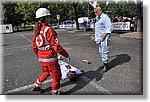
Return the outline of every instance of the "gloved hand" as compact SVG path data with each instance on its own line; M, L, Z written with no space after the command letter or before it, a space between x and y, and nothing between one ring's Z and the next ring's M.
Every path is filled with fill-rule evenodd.
M58 60L61 60L62 56L63 55L59 55L58 58Z
M66 58L64 56L60 55L58 56L58 60L64 60Z
M69 61L70 63L71 58L69 55L67 58L68 63Z

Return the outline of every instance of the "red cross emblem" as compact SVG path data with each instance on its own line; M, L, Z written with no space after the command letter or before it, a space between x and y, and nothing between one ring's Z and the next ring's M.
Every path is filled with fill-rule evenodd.
M36 37L36 44L38 47L42 46L43 42L42 36L40 35Z

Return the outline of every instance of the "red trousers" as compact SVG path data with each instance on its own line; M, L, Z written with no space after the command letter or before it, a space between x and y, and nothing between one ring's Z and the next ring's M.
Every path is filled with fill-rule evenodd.
M60 87L61 73L60 67L58 63L58 62L53 63L55 64L51 64L47 66L43 66L42 64L42 73L38 79L39 82L42 83L50 76L52 77L52 90L58 90Z

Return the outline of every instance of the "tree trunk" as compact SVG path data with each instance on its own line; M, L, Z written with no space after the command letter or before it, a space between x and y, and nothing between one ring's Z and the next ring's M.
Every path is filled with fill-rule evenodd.
M142 13L143 6L142 8L143 2L139 1L137 3L138 7L138 11L137 20L137 32L142 32L143 30L143 11Z
M26 31L26 23L24 23L24 28Z
M78 16L77 8L77 4L75 3L73 3L73 6L75 14L75 19L76 25L76 29L79 30L79 29Z

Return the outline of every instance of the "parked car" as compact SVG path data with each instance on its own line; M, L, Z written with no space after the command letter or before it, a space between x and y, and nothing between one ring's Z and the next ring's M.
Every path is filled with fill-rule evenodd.
M90 27L93 31L95 28L95 22L90 22Z
M87 17L81 17L78 19L79 27L81 30L87 30L85 31L90 30L94 30L95 28L95 22L92 20L89 21ZM59 26L59 28L66 29L75 29L76 28L76 24L74 20L73 21L71 20L67 20L62 22L61 23Z
M73 27L74 22L70 20L67 20L63 22L59 25L59 28L72 29Z
M50 24L53 28L54 29L58 29L58 24Z

